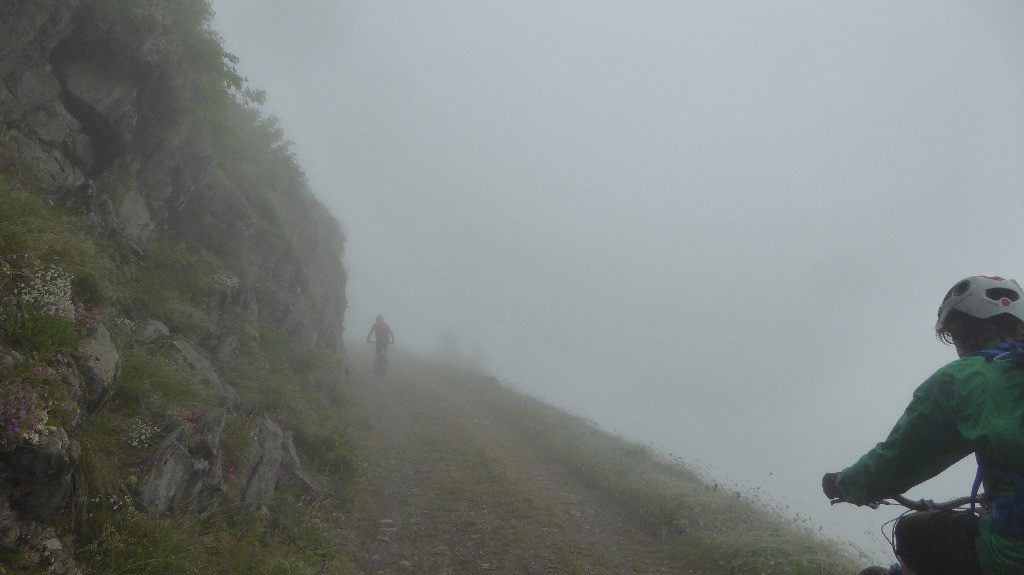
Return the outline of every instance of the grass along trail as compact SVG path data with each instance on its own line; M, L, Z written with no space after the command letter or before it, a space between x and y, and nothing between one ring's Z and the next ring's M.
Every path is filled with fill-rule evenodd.
M366 575L415 574L431 575L483 573L522 574L730 574L761 573L834 574L856 572L854 564L833 542L823 541L736 493L725 493L703 482L687 470L660 460L648 448L603 433L590 423L500 385L494 378L437 363L405 357L392 361L393 372L381 383L356 375L349 380L350 394L368 421L370 430L362 458L364 479L347 522L350 556ZM372 357L358 354L353 359L356 366L372 366Z

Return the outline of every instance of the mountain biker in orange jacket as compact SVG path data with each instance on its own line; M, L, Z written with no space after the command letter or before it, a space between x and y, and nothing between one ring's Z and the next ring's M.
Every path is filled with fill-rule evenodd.
M980 518L971 511L929 511L906 514L896 522L894 550L904 565L915 574L998 575L1024 573L1024 370L1019 362L1024 356L1024 291L1016 281L996 277L972 276L957 283L948 291L939 308L935 331L941 341L954 344L959 359L939 369L915 390L912 400L886 439L842 472L824 474L821 487L828 498L863 505L898 495L936 475L973 452L979 462L978 481L982 483L994 511Z
M366 339L367 344L371 342L371 336L375 337L377 353L386 353L386 346L394 343L394 336L392 330L384 320L383 315L377 315L375 323L371 326Z

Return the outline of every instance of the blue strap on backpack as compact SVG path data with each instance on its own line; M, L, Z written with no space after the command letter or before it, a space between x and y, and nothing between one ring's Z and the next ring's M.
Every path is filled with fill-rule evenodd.
M976 352L971 355L984 357L989 362L996 361L1007 362L1020 367L1024 367L1024 340L1016 340L1012 342L1002 342L996 344L991 348Z
M992 501L992 527L994 532L1001 535L1020 539L1024 539L1024 478L1018 473L1011 473L1010 475L1016 486L1016 492L1013 498L997 498Z
M992 500L992 527L994 532L1000 535L1013 538L1024 539L1024 476L1016 472L1010 472L1009 475L1017 488L1014 497L998 498ZM1024 368L1024 340L1016 340L1012 342L1004 342L996 344L991 348L971 354L983 357L990 362L997 361L1010 363L1020 368ZM978 455L978 470L971 494L971 511L974 511L977 494L986 473L988 464Z

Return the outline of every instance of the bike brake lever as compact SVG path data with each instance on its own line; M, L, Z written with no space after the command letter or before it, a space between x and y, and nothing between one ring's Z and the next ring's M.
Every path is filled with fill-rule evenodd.
M892 503L883 499L882 501L879 501L866 504L864 505L872 509L878 509L882 505L887 505ZM831 505L834 505L838 503L847 503L843 500L838 498L830 500Z

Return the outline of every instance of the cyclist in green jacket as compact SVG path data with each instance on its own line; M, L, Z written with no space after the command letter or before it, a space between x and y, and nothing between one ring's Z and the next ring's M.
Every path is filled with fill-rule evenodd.
M979 463L978 477L993 505L992 513L979 518L971 511L929 511L906 514L896 522L894 550L903 564L915 574L997 575L1024 574L1024 369L1016 363L1024 358L1024 291L1016 281L996 277L974 276L961 281L948 291L939 309L935 332L941 341L954 344L959 358L938 370L914 391L912 400L886 439L849 467L837 473L826 473L822 480L823 492L830 498L863 506L899 494L933 477L973 452Z

